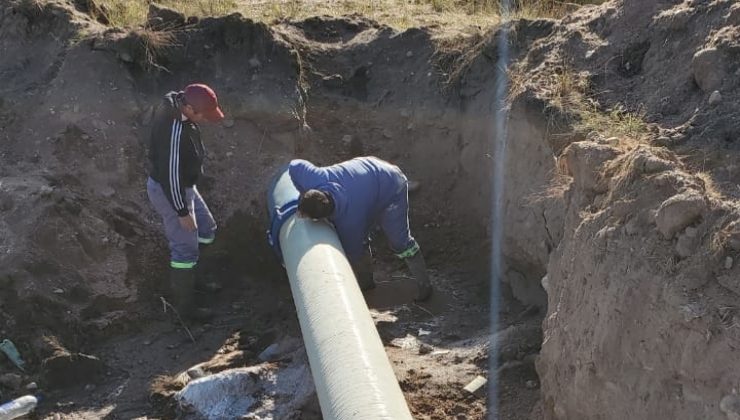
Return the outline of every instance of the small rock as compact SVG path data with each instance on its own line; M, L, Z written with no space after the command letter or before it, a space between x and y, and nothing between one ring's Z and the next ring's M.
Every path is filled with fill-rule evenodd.
M89 392L90 391L94 390L96 387L96 386L92 384L87 384L84 389Z
M248 64L250 69L257 69L261 67L263 65L257 57L253 57L249 59Z
M270 360L274 357L277 352L278 348L278 344L277 343L273 343L264 350L258 356L258 357L261 361L265 361L265 362Z
M528 380L527 382L526 380L525 386L529 389L535 389L537 386L537 382L533 380Z
M36 382L31 382L25 386L26 390L30 391L34 391L38 390L38 386Z
M192 379L197 379L206 376L206 374L204 370L200 367L196 366L191 368L186 371L187 375Z
M147 21L148 26L157 29L171 29L175 27L184 25L186 22L185 15L175 10L152 2L149 6Z
M620 142L618 137L609 137L611 138L607 138L604 143L611 146L618 146Z
M152 344L152 342L151 341L147 340L142 343L146 346L148 346Z
M740 396L736 395L727 395L721 399L720 404L720 410L726 415L728 420L740 420Z
M22 377L19 375L11 373L0 375L0 386L13 390L16 390L20 388L22 384Z
M54 188L50 186L46 185L44 185L39 188L39 194L42 196L49 196L54 190Z
M486 382L487 384L487 379L481 376L477 376L476 378L463 388L468 393L473 395L480 396L485 388Z
M662 203L655 216L655 221L658 229L666 239L671 239L679 232L694 222L702 216L707 209L707 203L703 196L695 192L687 192L673 196Z
M334 89L341 87L343 84L343 78L341 75L337 74L333 74L333 75L326 76L322 78L322 81L324 85L328 88L336 88Z
M722 100L722 96L720 92L716 90L714 91L713 91L709 98L708 103L713 106L719 104Z
M678 255L683 258L687 258L694 254L696 249L698 245L697 237L698 233L698 229L691 227L687 227L683 233L679 236L675 248Z
M116 192L112 187L104 187L101 191L101 195L106 198L110 198L114 196Z
M133 63L134 61L132 56L127 52L120 52L119 55L119 59L124 62L129 63Z
M434 350L433 347L427 344L423 343L422 342L419 346L418 353L421 355L429 354L430 353Z
M235 154L231 151L230 151L226 153L226 157L231 157Z
M410 112L407 108L402 108L400 111L400 115L405 118L406 118L410 117L411 113Z
M90 140L90 136L87 134L82 134L81 137L81 139L86 141Z
M352 144L353 137L352 136L347 134L342 137L342 142L347 145L349 145L351 142Z
M57 288L53 290L53 293L56 294L64 294L64 290L60 288Z
M224 119L222 125L226 128L230 128L234 127L235 123L235 120L230 118L226 118L228 119Z
M740 25L740 3L736 3L731 7L727 15L726 14L726 18L728 25Z
M390 130L386 129L384 129L383 132L383 137L387 139L391 139L393 136Z
M729 270L732 269L733 265L734 262L732 257L728 256L727 256L725 260L724 265L725 269Z
M413 51L409 51L411 50L407 51L406 56L408 58L414 57L412 56L414 55Z
M107 129L109 127L108 126L104 121L98 120L93 120L91 123L92 126L97 130L102 131Z
M725 77L725 69L724 60L721 52L715 48L709 48L698 51L694 56L691 65L695 80L698 86L705 92L712 92L719 88L722 84Z

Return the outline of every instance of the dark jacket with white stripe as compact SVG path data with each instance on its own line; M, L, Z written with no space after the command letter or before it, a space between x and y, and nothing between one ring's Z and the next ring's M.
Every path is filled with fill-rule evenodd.
M149 147L150 177L161 185L168 199L179 216L185 216L189 214L185 190L194 186L202 172L202 167L205 151L197 124L187 120L183 121L183 117L179 109L182 98L182 92L170 92L165 96L163 104L155 112Z

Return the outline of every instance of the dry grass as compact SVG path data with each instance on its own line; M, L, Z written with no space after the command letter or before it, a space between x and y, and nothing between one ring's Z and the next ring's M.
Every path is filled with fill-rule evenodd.
M121 27L133 27L142 25L146 20L148 9L148 0L96 0L96 5L103 9L106 16L112 26ZM220 16L239 11L240 2L236 0L158 0L157 3L180 11L187 16Z
M712 200L721 201L725 201L726 197L719 189L716 185L710 173L703 171L694 174L699 180L703 184L705 195Z
M650 134L648 125L645 120L645 112L641 109L630 111L619 105L605 109L601 107L591 89L587 74L575 71L566 62L554 67L548 74L541 75L533 81L523 80L521 84L534 89L547 99L556 108L571 118L570 124L575 132L585 136L596 134L604 138L618 137L625 144L635 144L644 142ZM511 80L518 80L514 76Z
M178 10L189 16L216 16L239 12L247 17L267 23L288 19L302 19L316 15L339 16L358 14L399 29L437 25L450 29L474 26L483 28L499 23L500 0L317 0L281 0L271 1L249 0L159 0L158 3ZM600 4L605 0L574 0L570 2L553 0L513 0L514 6L511 12L511 17L544 18L560 18L582 4ZM106 15L113 26L124 27L132 27L140 25L145 22L148 5L147 0L96 0L96 4L107 9Z
M155 31L142 28L131 30L130 38L134 44L131 49L133 61L139 64L145 70L150 70L154 69L168 71L168 70L160 65L161 59L166 53L167 49L177 45L174 34L168 31Z

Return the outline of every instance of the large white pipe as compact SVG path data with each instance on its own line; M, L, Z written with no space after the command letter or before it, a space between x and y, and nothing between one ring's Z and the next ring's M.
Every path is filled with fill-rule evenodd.
M335 231L328 223L308 220L291 215L279 225L279 245L287 272L322 412L324 419L388 419L397 420L412 419L411 415L350 265L347 260ZM285 203L279 196L287 174L283 173L274 186L272 200Z

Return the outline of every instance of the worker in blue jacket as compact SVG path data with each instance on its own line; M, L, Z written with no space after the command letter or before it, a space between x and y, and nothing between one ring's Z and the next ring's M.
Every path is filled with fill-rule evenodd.
M372 258L368 245L368 236L371 229L379 224L397 256L405 261L416 281L418 289L417 300L424 301L431 296L432 290L423 256L419 246L410 233L408 214L408 179L398 167L375 157L361 157L327 167L318 167L305 160L293 160L289 166L289 174L300 195L298 210L301 216L316 219L328 219L334 226L346 255L352 266L362 290L368 290L376 287L372 276Z

